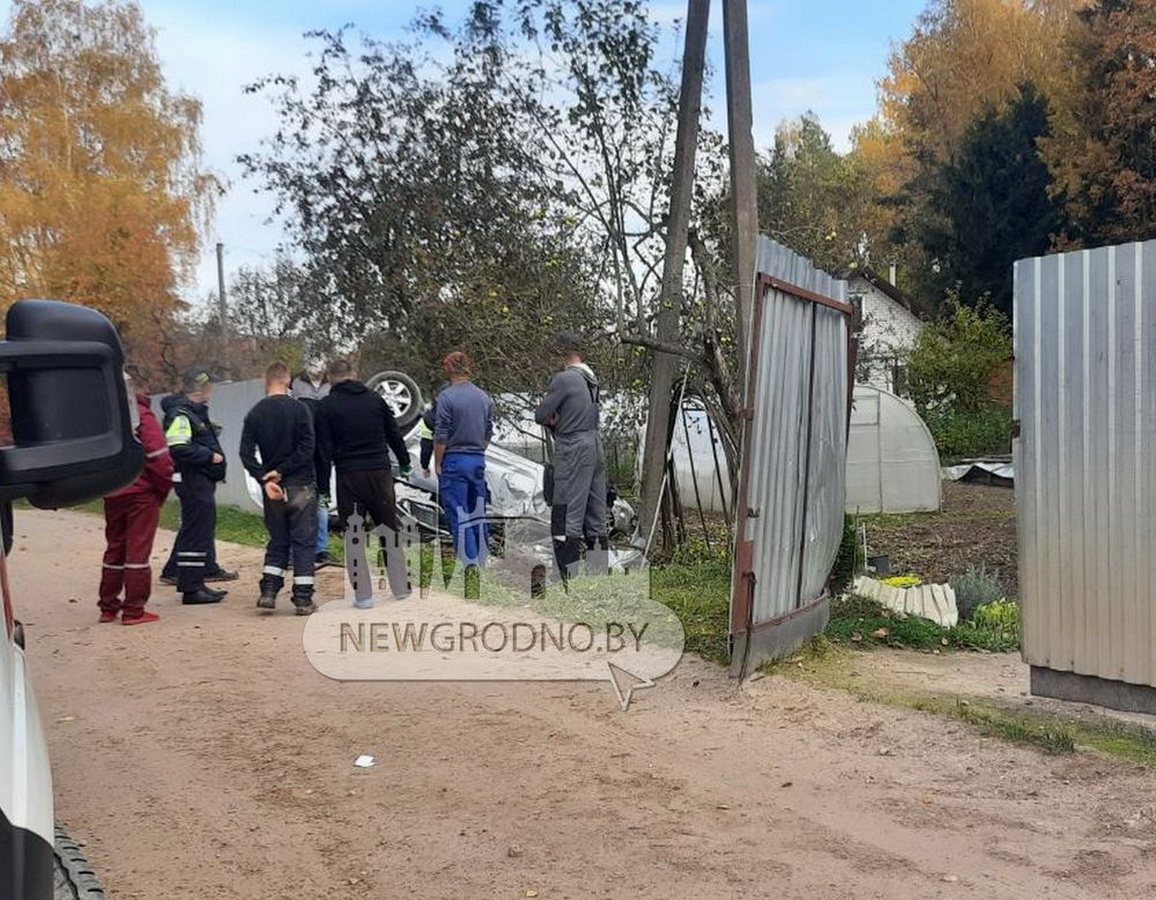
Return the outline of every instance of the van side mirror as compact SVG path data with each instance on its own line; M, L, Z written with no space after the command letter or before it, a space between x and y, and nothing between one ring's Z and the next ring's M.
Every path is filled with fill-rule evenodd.
M143 466L143 452L134 432L123 374L124 356L117 330L105 316L87 307L51 300L24 300L14 303L7 312L6 339L0 342L0 373L6 374L14 445L0 448L0 501L26 497L35 507L50 508L72 505L101 497L134 481Z

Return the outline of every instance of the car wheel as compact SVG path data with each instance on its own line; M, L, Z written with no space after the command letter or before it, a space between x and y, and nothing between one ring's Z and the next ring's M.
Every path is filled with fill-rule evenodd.
M391 409L399 427L404 430L413 425L421 415L423 408L422 394L415 381L407 375L398 371L385 371L376 374L366 382L367 387L379 394Z
M62 827L57 826L55 834L54 861L54 900L100 900L106 896L91 867L86 860L79 846L73 841Z

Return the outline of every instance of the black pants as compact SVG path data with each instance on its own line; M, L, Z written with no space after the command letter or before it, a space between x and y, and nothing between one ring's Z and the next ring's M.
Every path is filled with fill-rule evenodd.
M341 532L345 531L348 519L355 512L373 521L365 524L367 529L373 526L385 526L392 531L391 537L381 536L380 541L391 592L398 597L407 595L411 591L404 553L404 544L400 539L396 503L392 473L388 469L344 470L337 471L337 509Z
M214 551L216 516L215 493L216 483L201 473L182 473L181 481L175 483L175 491L180 502L181 520L173 551L176 562L177 589L184 593L196 592L203 587L209 564L215 557Z
M278 591L283 586L285 576L291 561L293 572L293 597L305 602L313 593L318 521L318 496L315 484L285 485L286 500L276 501L264 498L264 519L269 538L266 548L262 583Z

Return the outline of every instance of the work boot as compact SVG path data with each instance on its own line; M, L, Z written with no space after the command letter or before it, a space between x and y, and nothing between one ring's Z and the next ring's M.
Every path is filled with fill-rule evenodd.
M578 568L581 558L581 545L577 538L568 537L563 540L555 539L554 544L556 567L556 573L564 586L573 577L578 574Z
M269 575L264 575L261 580L259 585L260 589L260 595L256 604L258 608L271 610L275 609L277 595L283 583L281 580Z
M206 575L204 579L207 582L228 582L238 580L239 576L237 572L226 570L222 568L218 568L217 570Z
M199 590L194 592L187 592L182 595L182 603L185 605L199 605L219 603L227 592L223 591L211 591L203 587Z
M174 575L170 575L162 574L159 579L159 583L170 586L176 586L178 583L178 578Z
M313 601L313 590L312 586L294 586L292 593L292 601L295 607L296 614L300 616L306 616L316 611L316 607Z

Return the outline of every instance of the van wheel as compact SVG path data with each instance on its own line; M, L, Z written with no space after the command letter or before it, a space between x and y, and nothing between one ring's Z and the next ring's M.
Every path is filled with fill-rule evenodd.
M57 826L55 833L54 862L54 900L102 900L105 894L91 867L86 860L79 846L73 841L62 827Z
M417 421L423 410L422 394L416 382L406 374L398 371L384 371L376 374L365 383L367 387L381 396L390 408L400 429L405 431Z

